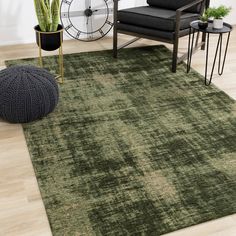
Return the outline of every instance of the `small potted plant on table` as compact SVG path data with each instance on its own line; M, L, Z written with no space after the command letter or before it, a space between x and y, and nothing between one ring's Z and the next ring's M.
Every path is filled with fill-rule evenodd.
M231 7L227 7L223 5L222 5L218 7L214 7L208 8L207 13L208 11L208 16L213 18L213 28L218 29L222 29L223 27L223 18L229 14L231 10Z
M199 28L204 30L205 29L208 27L208 12L207 11L203 11L205 12L201 15L203 16L200 16L200 21L199 19L198 24Z
M63 27L59 23L60 0L52 0L52 2L49 0L34 0L35 9L39 25L35 26L34 28L36 32L36 41L39 47L46 51L52 51L57 49L61 46L62 40L62 33Z

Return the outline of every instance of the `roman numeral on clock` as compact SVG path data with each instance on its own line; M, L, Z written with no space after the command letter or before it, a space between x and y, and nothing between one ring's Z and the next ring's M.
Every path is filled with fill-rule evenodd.
M100 29L99 31L102 36L104 36L105 35L103 31Z
M71 1L67 0L63 0L62 2L69 5L72 3L72 0Z
M113 23L107 20L106 23L107 24L111 25L112 27L113 25Z
M74 25L71 24L69 25L66 27L65 26L65 30L71 29L70 28Z
M81 34L81 31L78 31L76 35L76 37L78 40Z

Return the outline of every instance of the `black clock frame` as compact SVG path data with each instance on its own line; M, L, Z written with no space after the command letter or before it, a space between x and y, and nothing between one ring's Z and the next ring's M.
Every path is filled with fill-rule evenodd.
M70 16L70 9L71 5L74 0L68 1L70 0L63 0L61 1L60 10L60 19L63 26L68 35L77 40L85 42L91 42L96 41L102 38L108 34L111 30L114 24L115 23L113 23L109 21L108 20L110 14L110 10L107 2L110 0L103 0L106 7L107 11L105 21L103 25L98 29L94 31L88 33L80 30L75 27L71 21ZM86 35L94 34L95 33L100 32L101 36L101 37L94 38L85 40L86 39L80 39L80 38L73 35L67 30L67 27L70 26L70 25L76 30L77 34L77 35L82 33ZM64 4L68 4L69 6L67 11L68 19L70 24L65 27L63 23L62 16L62 5ZM92 16L92 11L88 8L89 9L85 9L85 16L88 17ZM106 32L102 34L101 31L103 32L102 29L106 24L108 24L110 25L110 28ZM110 23L106 23L108 22Z

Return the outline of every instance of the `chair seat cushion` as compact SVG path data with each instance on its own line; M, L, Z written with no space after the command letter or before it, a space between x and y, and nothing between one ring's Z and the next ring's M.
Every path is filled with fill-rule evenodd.
M118 31L122 33L129 34L135 36L138 34L140 38L141 37L145 38L154 39L159 38L159 40L164 41L168 41L174 42L175 33L173 32L165 31L154 29L143 27L133 25L118 23L117 26ZM184 29L186 30L181 30L179 33L179 37L182 37L188 35L189 31L189 29Z
M175 29L175 22L176 12L172 10L168 10L160 8L153 7L147 6L141 6L143 7L138 7L126 9L118 11L118 21L124 24L126 24L138 26L167 31L173 32ZM198 19L199 15L195 13L188 13L186 12L182 14L180 24L180 30L185 29L189 27L191 21Z

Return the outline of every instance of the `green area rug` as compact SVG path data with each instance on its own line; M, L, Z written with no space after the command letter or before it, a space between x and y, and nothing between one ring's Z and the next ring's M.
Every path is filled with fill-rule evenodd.
M212 86L208 87L204 86L204 79L194 71L187 75L184 63L180 65L176 74L170 73L171 53L163 46L127 49L120 51L118 60L113 59L111 51L105 51L65 55L65 84L60 86L60 102L55 112L43 119L23 126L35 171L53 234L70 236L77 235L89 236L138 235L155 236L228 215L236 212L236 103L223 92ZM57 57L45 57L45 64L49 65L52 72L57 69ZM38 60L32 59L7 62L7 64L36 64Z

